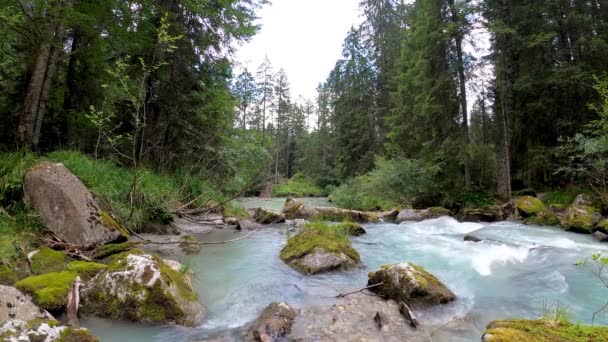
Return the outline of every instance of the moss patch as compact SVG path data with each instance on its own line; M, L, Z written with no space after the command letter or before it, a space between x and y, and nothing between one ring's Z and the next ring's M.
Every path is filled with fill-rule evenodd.
M589 234L593 233L596 222L596 211L593 207L582 206L574 207L572 206L568 208L564 216L561 218L560 223L563 228L568 231L572 231Z
M72 285L74 280L78 274L72 271L64 271L60 272L54 272L41 275L33 276L26 278L15 283L15 287L21 291L30 294L36 304L47 310L53 311L62 309L66 305L66 301L69 290Z
M535 215L530 217L525 220L525 223L529 224L546 225L558 225L560 222L558 217L550 209L545 207L540 212Z
M595 327L576 325L567 323L557 324L550 324L545 320L542 319L538 320L503 320L490 322L485 333L492 336L487 340L493 342L549 342L564 341L579 342L608 341L608 327Z
M73 261L68 264L67 269L78 274L85 282L91 279L100 272L107 269L109 267L103 264L92 262L77 261Z
M110 244L104 245L98 248L93 254L93 259L100 260L110 256L134 249L142 243L136 242L123 242L125 243L114 244Z
M102 223L105 227L115 231L119 231L124 237L128 238L130 237L130 233L126 227L118 222L117 220L113 218L111 214L105 211L101 211L101 221Z
M171 286L175 286L176 287L181 298L183 298L189 301L196 301L197 297L196 293L187 280L187 275L173 269L164 263L162 259L158 255L153 256L155 262L160 266L160 271L164 281Z
M600 221L596 226L597 229L607 234L608 234L608 219L603 219L605 220Z
M62 253L43 246L39 250L39 251L32 256L30 262L31 270L33 274L38 275L53 272L62 272L65 268L66 256Z
M539 199L531 196L523 196L515 199L515 205L518 212L522 217L526 218L537 214L543 210L544 206L543 202Z
M19 279L17 272L13 270L10 266L0 265L0 284L3 285L12 285L18 281Z
M55 342L97 342L100 340L94 336L86 329L76 329L69 327L64 329L61 334L59 338Z

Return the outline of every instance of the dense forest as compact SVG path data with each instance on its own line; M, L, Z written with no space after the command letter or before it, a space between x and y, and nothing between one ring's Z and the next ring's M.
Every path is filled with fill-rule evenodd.
M486 198L510 199L512 190L531 188L582 187L606 198L606 144L603 137L606 121L603 103L607 92L604 76L608 63L608 4L603 1L420 1L366 0L359 3L364 20L345 37L342 55L313 100L291 98L288 75L267 60L255 70L235 68L231 52L256 34L255 13L265 1L3 1L1 7L0 90L0 143L4 150L27 149L41 153L66 148L109 159L121 165L148 167L163 173L188 172L204 178L223 190L257 192L267 182L279 183L296 175L314 181L325 193L334 191L336 200L347 206L366 209L414 201L456 206Z

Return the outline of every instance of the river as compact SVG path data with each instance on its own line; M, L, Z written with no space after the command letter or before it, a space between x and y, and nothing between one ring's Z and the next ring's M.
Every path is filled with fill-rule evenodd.
M352 238L353 245L360 253L364 267L353 271L311 276L303 276L280 261L279 252L292 233L286 224L272 225L247 239L224 245L205 245L200 253L181 261L189 264L196 276L194 280L200 301L208 308L208 316L201 326L196 328L162 327L86 318L81 323L104 341L191 341L211 335L222 335L255 319L264 307L274 301L284 301L297 308L314 305L329 305L334 303L326 297L366 286L367 272L378 269L383 264L410 261L422 266L442 280L457 296L457 300L451 304L419 313L422 324L439 327L451 321L458 321L463 323L450 324L438 331L432 341L479 341L485 326L490 320L510 317L537 318L543 314L546 307L557 304L566 308L572 322L590 323L592 312L604 304L608 291L589 272L573 265L579 260L599 251L608 252L608 246L595 242L591 236L565 232L558 228L533 226L511 221L490 224L460 223L448 216L416 223L393 224L385 223L363 225L368 233L362 236ZM261 200L257 199L243 199L240 204L247 207L260 206L278 210L283 205L284 199ZM202 237L208 241L219 241L236 237L243 233L227 230L218 230ZM465 234L471 234L483 239L480 243L462 241ZM327 199L307 199L313 205L328 205ZM595 323L608 324L608 315L603 315Z

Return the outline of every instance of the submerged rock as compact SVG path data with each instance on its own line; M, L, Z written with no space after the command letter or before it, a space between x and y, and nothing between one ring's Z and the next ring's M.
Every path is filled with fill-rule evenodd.
M109 213L101 211L98 204L83 183L62 164L43 162L35 166L25 174L24 189L26 201L37 211L43 224L61 240L85 249L90 249L118 239L122 236L128 236L128 232L123 226L116 222Z
M283 302L275 302L266 307L249 329L246 337L246 341L259 342L267 342L282 341L290 332L296 316L296 311L290 306Z
M545 341L549 342L554 341L584 342L593 341L608 341L608 327L602 327L580 326L564 322L555 322L544 319L533 320L515 319L509 320L498 320L489 323L482 337L482 342L524 342Z
M345 209L329 207L316 207L308 206L291 198L288 198L285 203L282 212L288 220L298 219L314 220L318 219L332 221L353 221L361 223L379 222L378 216L374 213Z
M597 241L602 242L608 242L608 234L603 233L603 232L598 231L594 233L593 236Z
M352 246L348 238L339 232L325 225L319 229L309 225L300 232L288 240L287 244L282 250L280 254L281 259L298 271L305 274L316 274L341 269L351 269L360 265L360 257L358 253Z
M256 222L263 224L268 224L281 223L285 222L285 216L281 213L277 213L273 211L261 208L257 208L253 210L253 217Z
M194 326L202 320L205 313L204 307L197 301L197 297L192 287L189 275L175 269L175 262L170 262L171 266L158 257L135 250L115 256L109 265L108 270L101 273L87 283L82 293L82 302L81 309L84 314L106 318L167 324L177 324L187 326Z
M0 285L0 322L5 322L12 319L27 321L35 319L49 319L53 317L49 313L35 305L32 301L31 297L21 292L13 287Z
M18 319L13 319L6 322L0 327L0 340L8 342L28 341L51 342L95 342L100 341L95 337L86 329L76 329L71 327L61 326L55 319L42 319L39 318L26 321Z
M402 263L391 265L383 265L380 270L374 272L370 272L368 276L368 286L382 284L369 289L385 298L403 302L416 307L422 307L441 304L445 304L455 299L455 295L433 275L425 271L422 267L409 263Z
M464 241L476 242L480 242L483 240L474 236L468 235L467 234L464 238Z

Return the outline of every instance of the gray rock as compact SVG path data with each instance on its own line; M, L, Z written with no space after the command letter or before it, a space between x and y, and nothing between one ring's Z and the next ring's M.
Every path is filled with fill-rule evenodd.
M197 301L197 297L192 287L190 276L175 269L181 269L181 265L174 261L166 262L158 257L140 252L121 256L112 261L107 271L100 273L86 284L81 294L82 306L82 314L112 319L124 319L133 321L150 322L160 324L175 324L187 326L194 326L201 322L205 314L205 308Z
M467 234L464 238L464 241L476 242L480 242L483 240L474 236L468 235Z
M415 307L423 307L441 304L445 304L455 299L455 295L433 275L425 271L422 267L409 263L400 263L402 264L386 265L382 266L378 271L369 273L368 278L368 286L382 284L369 289L385 298L403 302Z
M29 296L21 292L13 287L0 285L0 323L12 320L28 321L39 318L46 319L52 319L53 317L49 313L35 305Z
M273 211L261 208L257 208L253 210L253 219L257 222L263 224L267 224L282 223L286 221L285 216L281 213L277 213Z
M62 164L43 162L35 166L26 173L24 184L26 201L37 211L43 224L61 240L85 249L91 249L117 239L122 235L117 224L108 213L103 213L92 195L80 180L74 175Z
M97 338L91 335L87 329L77 329L70 327L60 325L55 319L36 319L28 321L14 319L3 323L0 327L0 337L2 341L11 342L31 341L42 342L67 341L97 341Z
M468 208L463 210L459 218L461 221L470 222L495 222L503 220L503 214L502 210L500 206L486 206L488 207L470 209Z
M342 252L336 253L328 252L321 248L314 248L312 251L301 258L291 261L290 264L295 268L309 274L317 274L339 269L348 269L356 267L360 264Z
M285 218L291 220L300 218L310 220L321 218L330 221L353 221L361 223L367 223L378 222L379 220L378 216L374 213L339 208L327 207L314 207L306 205L292 198L288 198L285 203L282 212L285 216Z
M236 229L245 231L246 230L258 230L263 228L263 225L260 224L249 220L239 220L236 226Z
M596 231L593 235L593 236L597 241L602 242L608 242L608 234L602 233L604 232Z
M592 206L593 204L592 200L586 195L584 194L578 194L572 204L572 206L576 207L583 206Z
M395 222L398 224L404 222L412 221L417 222L421 221L425 219L427 214L427 210L406 209L402 209L404 210L401 210L396 218Z
M296 312L292 307L285 303L281 302L275 302L266 307L255 322L251 326L247 334L246 341L262 341L267 342L282 341L291 332L291 328L296 317Z
M379 214L380 219L384 222L395 222L399 214L399 210L395 209L392 210L384 211L380 213Z

